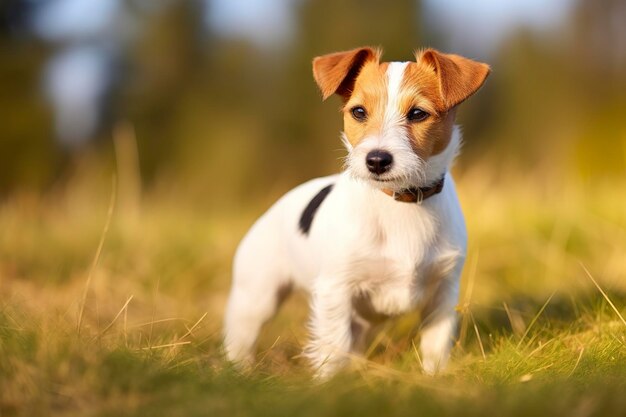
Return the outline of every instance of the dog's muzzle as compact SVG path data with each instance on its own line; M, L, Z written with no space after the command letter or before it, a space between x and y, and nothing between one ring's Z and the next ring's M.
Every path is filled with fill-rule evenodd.
M373 150L368 153L366 157L366 165L369 171L374 174L380 175L390 170L392 166L393 162L393 156L389 152L381 150Z

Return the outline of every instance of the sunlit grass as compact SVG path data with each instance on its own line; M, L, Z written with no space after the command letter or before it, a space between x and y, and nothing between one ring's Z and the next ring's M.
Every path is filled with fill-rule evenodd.
M230 258L241 235L264 207L250 207L207 214L180 200L170 201L167 194L150 193L130 215L125 201L117 201L111 215L106 214L112 191L108 177L92 188L87 180L42 196L17 194L0 205L0 415L348 415L615 415L625 412L626 326L623 321L626 302L626 209L614 192L626 183L588 186L578 179L548 180L538 174L501 176L482 169L461 174L459 188L470 231L470 252L464 274L459 337L449 369L436 379L421 375L414 339L417 322L413 314L381 326L371 340L366 359L355 358L353 369L326 384L311 384L308 369L298 355L305 341L306 299L298 293L264 330L259 345L259 363L252 373L240 376L223 361L220 350L221 317L229 283Z

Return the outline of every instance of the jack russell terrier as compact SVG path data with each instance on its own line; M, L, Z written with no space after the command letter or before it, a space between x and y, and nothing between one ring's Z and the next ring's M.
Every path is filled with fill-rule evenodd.
M423 370L432 375L446 366L455 333L460 277L466 253L467 237L463 216L449 169L461 146L461 132L454 122L457 106L480 88L490 71L489 66L466 58L429 49L417 52L415 62L380 62L381 51L368 47L316 57L313 61L313 74L324 100L336 93L343 99L344 132L341 137L348 151L345 171L340 174L311 180L288 192L255 223L240 244L234 258L233 281L225 315L224 342L227 358L240 364L253 361L255 342L262 325L274 315L289 289L296 286L310 293L310 339L304 351L318 377L329 377L347 364L353 352L358 351L370 322L418 309L422 318L420 347Z

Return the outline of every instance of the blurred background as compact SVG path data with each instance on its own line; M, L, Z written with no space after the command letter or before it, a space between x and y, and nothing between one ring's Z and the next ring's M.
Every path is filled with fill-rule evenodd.
M116 151L113 138L118 137L118 164L125 164L133 176L124 182L146 194L159 187L173 197L186 200L205 209L224 209L266 196L268 191L281 192L304 180L339 170L342 151L338 138L341 127L338 98L323 104L311 76L310 62L313 56L362 45L383 46L386 60L410 60L414 49L428 46L486 61L494 70L482 91L463 106L459 118L467 139L459 167L461 172L479 163L524 174L548 169L552 176L575 176L591 181L609 181L612 176L625 174L626 162L626 2L619 0L578 1L574 0L504 2L488 0L469 3L461 0L338 1L324 0L2 0L0 12L0 198L18 191L48 192L89 167L114 165Z
M494 70L481 91L461 106L458 119L465 132L465 147L455 169L470 234L470 253L463 283L473 276L485 281L472 297L487 304L530 296L541 302L550 291L590 286L579 264L584 262L610 290L626 294L626 204L623 196L626 180L626 2L619 0L528 0L524 1L400 0L389 2L370 0L2 0L0 6L0 278L6 298L20 293L49 297L61 282L64 289L81 287L89 275L110 300L141 294L148 298L155 287L173 296L170 312L210 306L217 330L230 279L230 262L237 243L255 219L280 195L307 179L340 171L342 159L340 101L336 96L323 104L310 70L313 56L363 45L382 46L385 60L411 60L415 49L429 46L488 62ZM76 290L64 291L68 303L76 305ZM96 319L104 307L99 303L92 312Z
M0 409L69 398L85 398L85 407L93 407L93 392L110 392L104 357L124 349L152 354L152 346L164 348L162 367L178 361L223 369L220 353L222 315L230 283L230 263L237 244L254 220L283 193L305 180L339 171L342 159L340 101L336 96L323 103L310 71L313 56L363 45L382 46L385 60L411 60L415 49L429 46L489 63L493 70L484 87L460 107L457 118L465 133L465 145L454 171L469 233L469 251L463 275L459 310L462 317L456 355L484 359L512 339L517 347L502 369L512 369L521 364L518 347L539 315L549 320L535 327L538 334L550 328L596 330L606 324L611 345L583 343L603 354L587 368L602 373L609 361L620 361L624 341L611 333L618 324L615 311L626 305L626 0L187 0L0 0L0 338L14 348L0 351L0 386ZM306 339L306 299L296 294L263 334L258 348L280 373L292 368ZM369 357L389 364L405 352L409 356L417 316L385 328L371 345ZM563 374L569 378L581 357L575 349ZM614 382L586 383L570 382L582 386L617 386ZM120 362L117 373L126 377L129 362ZM550 368L553 358L548 354L538 369ZM606 292L602 296L593 282L592 275ZM134 367L145 379L154 375ZM482 378L470 376L472 388ZM63 396L54 394L63 385Z

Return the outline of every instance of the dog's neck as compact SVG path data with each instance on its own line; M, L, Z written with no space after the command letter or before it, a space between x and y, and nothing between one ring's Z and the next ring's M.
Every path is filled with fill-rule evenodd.
M412 203L418 203L435 195L440 193L443 189L445 176L442 176L436 183L428 187L415 187L402 190L398 192L388 189L381 189L384 193L394 198L396 201Z
M444 176L446 172L450 170L456 158L460 152L462 141L462 136L460 127L454 124L451 134L450 142L444 151L436 155L432 156L426 161L425 166L423 182L422 184L428 185L432 185L436 183Z
M456 124L452 130L450 142L445 150L441 153L430 158L426 163L424 179L424 183L429 184L428 186L420 187L412 187L396 191L389 189L381 189L384 193L392 197L397 201L414 203L420 202L437 194L443 191L445 174L449 170L460 150L462 141L460 127Z

